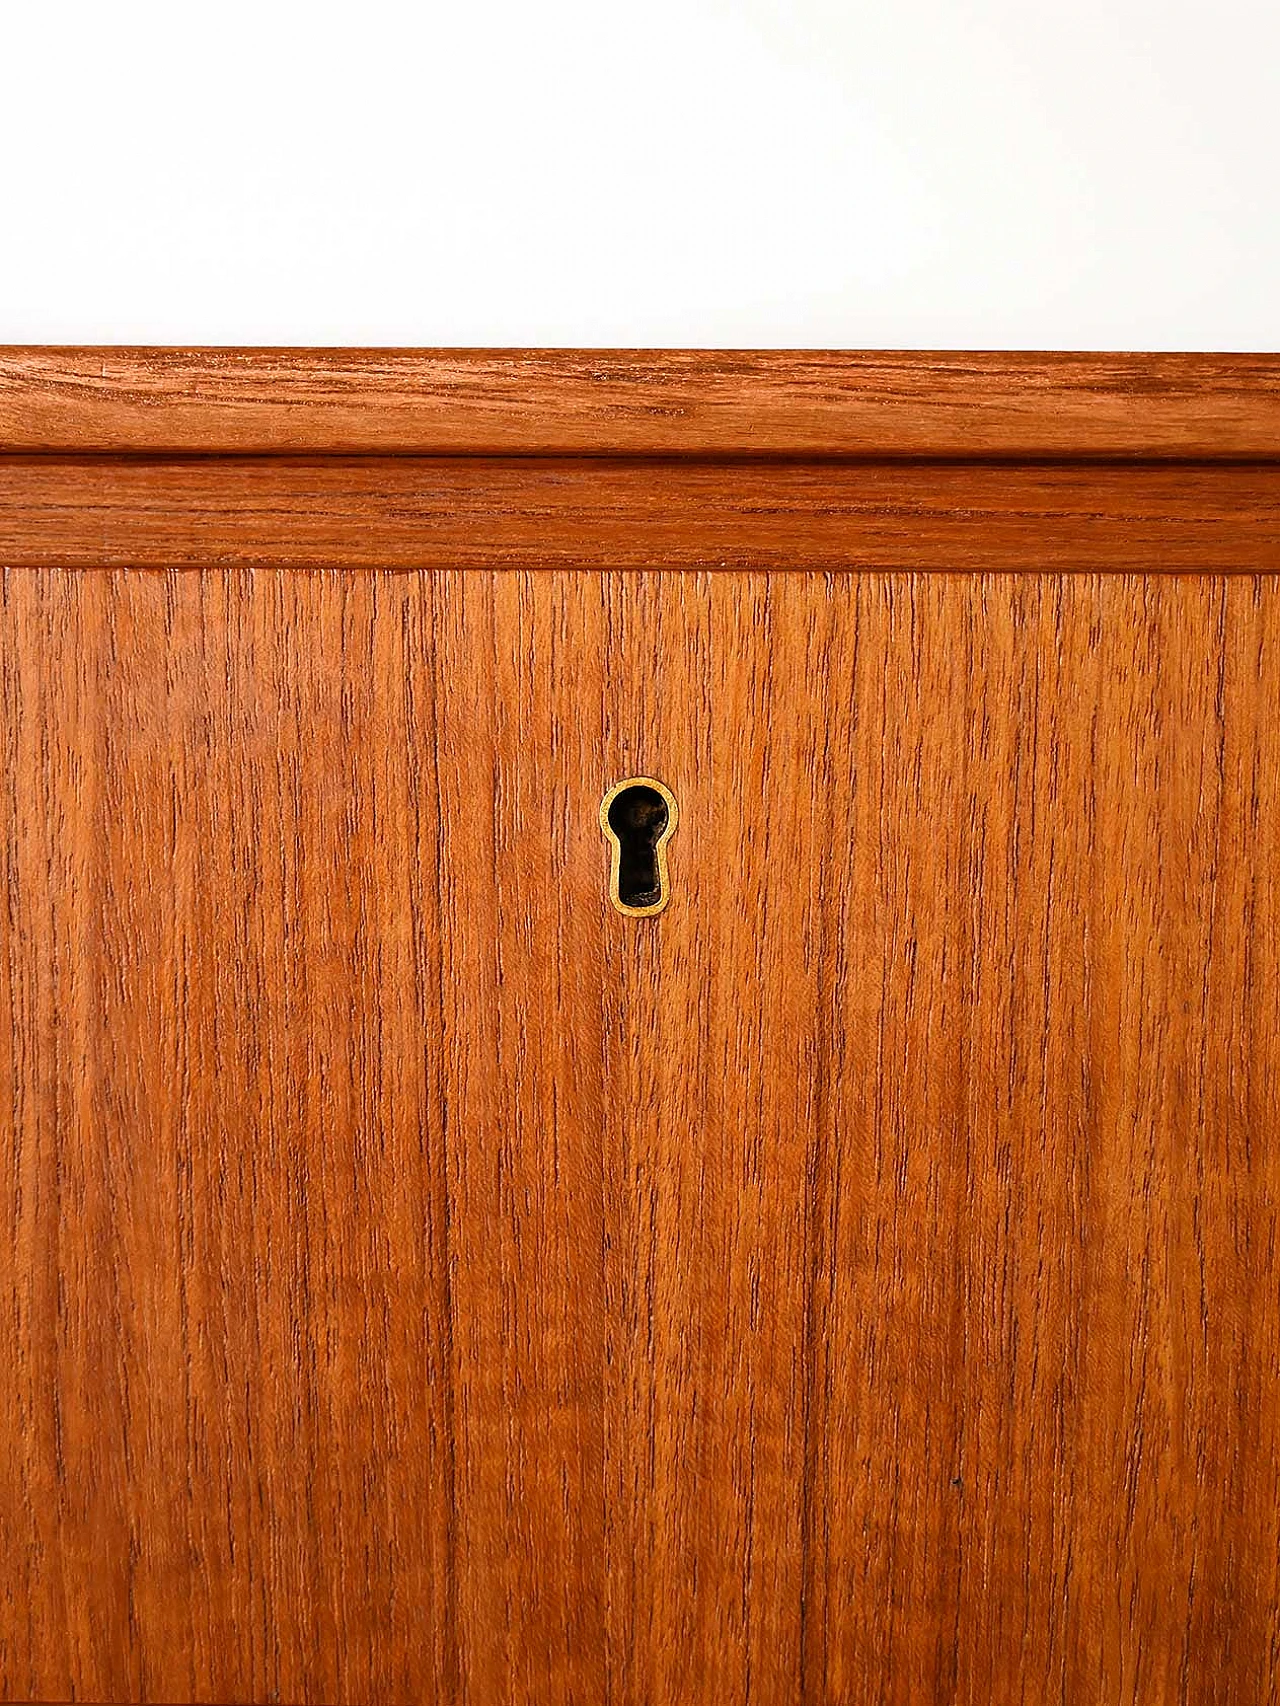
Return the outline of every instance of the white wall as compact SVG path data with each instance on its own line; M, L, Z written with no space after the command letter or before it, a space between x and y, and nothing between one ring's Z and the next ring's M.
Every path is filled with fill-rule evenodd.
M1280 349L1280 5L1270 0L630 0L457 0L449 6L283 0L94 0L7 0L0 24L0 341L896 346Z

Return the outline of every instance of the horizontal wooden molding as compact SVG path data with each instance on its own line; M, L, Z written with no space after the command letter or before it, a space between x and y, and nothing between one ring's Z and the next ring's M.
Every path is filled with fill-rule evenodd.
M28 348L0 350L0 563L13 566L610 567L987 570L1272 571L1280 570L1280 356L633 351L138 350Z
M201 455L313 454L447 456L871 457L1280 460L1280 356L1179 354L432 350L149 349L0 347L0 453Z
M1199 464L783 463L595 459L240 458L170 459L0 457L0 564L75 568L264 566L540 568L544 567L823 570L915 568L937 571L1280 571L1280 464Z

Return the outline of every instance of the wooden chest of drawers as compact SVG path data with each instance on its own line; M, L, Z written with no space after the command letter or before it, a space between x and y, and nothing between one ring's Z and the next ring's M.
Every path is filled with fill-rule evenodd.
M1265 358L23 351L0 359L0 731L4 744L0 1186L0 1693L4 1700L715 1706L1259 1703L1277 1698L1280 1637L1280 359ZM647 790L611 821L605 794L634 778Z

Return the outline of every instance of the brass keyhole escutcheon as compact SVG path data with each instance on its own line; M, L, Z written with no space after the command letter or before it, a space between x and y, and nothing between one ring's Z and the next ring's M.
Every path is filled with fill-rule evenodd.
M611 845L610 900L615 909L628 917L653 916L663 911L670 897L665 847L677 827L678 809L674 796L663 784L650 777L637 776L616 783L604 794L599 813L601 826Z

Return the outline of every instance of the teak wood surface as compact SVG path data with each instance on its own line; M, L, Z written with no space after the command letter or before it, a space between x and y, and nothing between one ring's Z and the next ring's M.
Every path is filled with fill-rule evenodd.
M1280 440L1276 357L0 351L0 1002L0 1700L394 1706L1262 1706L1280 1696ZM666 911L646 920L613 911L599 802L612 782L655 776L678 801Z
M764 351L67 349L0 347L0 448L13 452L200 454L280 453L461 455L850 456L1275 460L1280 448L1280 363L1274 355Z

